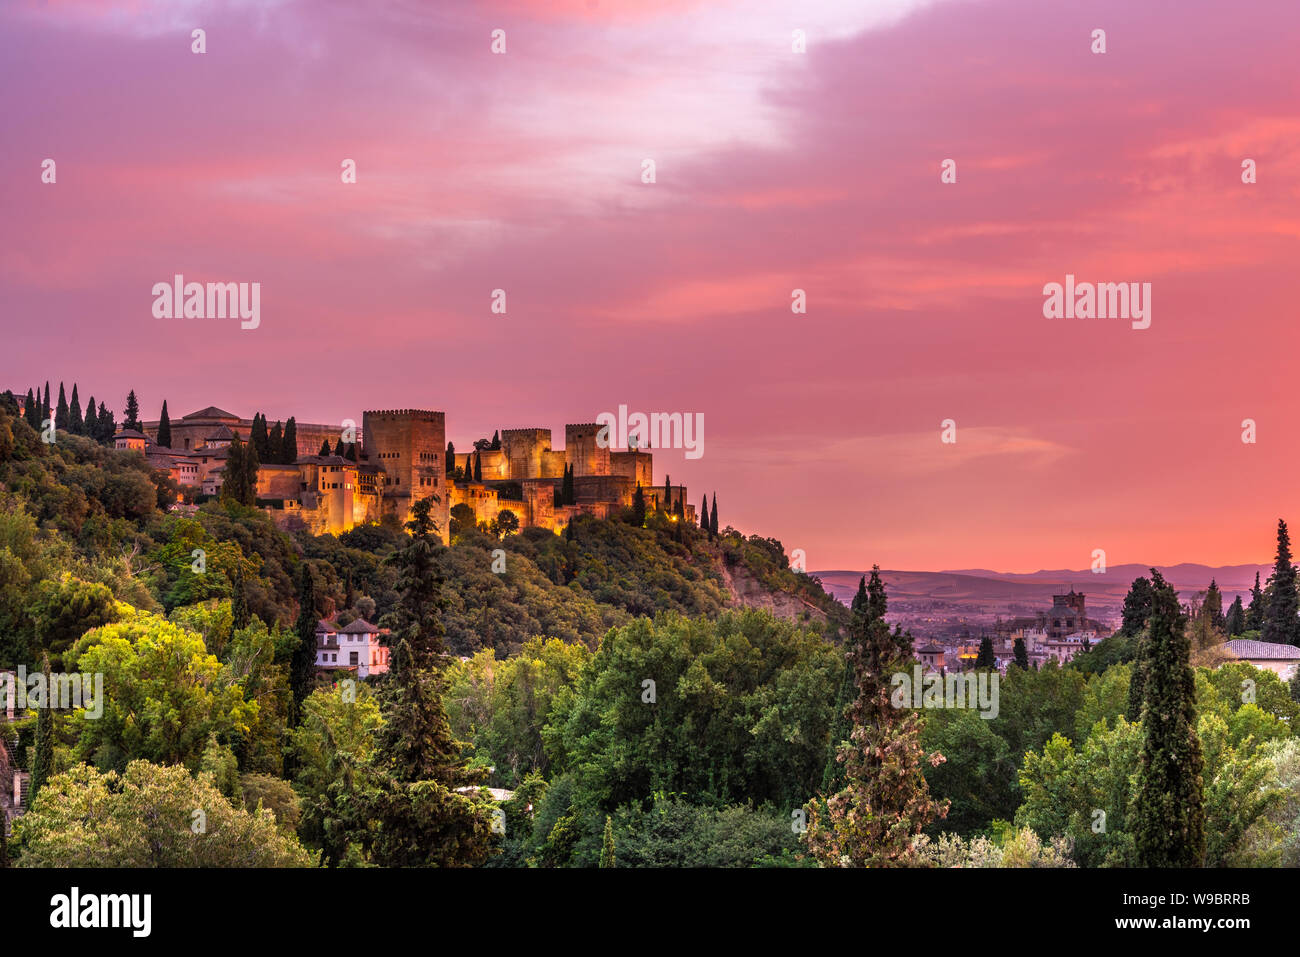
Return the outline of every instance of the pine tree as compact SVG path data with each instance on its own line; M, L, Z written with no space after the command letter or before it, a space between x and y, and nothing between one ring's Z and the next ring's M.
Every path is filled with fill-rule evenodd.
M482 474L481 451L475 453L474 472L474 482L482 482Z
M1151 605L1151 583L1144 577L1138 577L1133 582L1125 598L1122 613L1122 620L1119 633L1131 637L1138 636L1150 615Z
M1150 653L1147 658L1142 711L1143 748L1138 775L1138 791L1132 818L1139 864L1143 867L1203 867L1206 847L1202 752L1196 730L1195 675L1190 663L1190 642L1184 616L1174 588L1153 577L1152 611L1149 626Z
M249 443L255 447L260 461L272 462L266 418L262 413L258 412L253 417L250 434Z
M1263 627L1264 616L1267 603L1260 583L1260 574L1257 570L1255 578L1255 583L1250 593L1251 599L1246 616L1246 631L1261 631Z
M164 398L161 411L157 432L156 441L157 445L166 448L170 448L172 440L170 420L168 410L167 402Z
M925 763L942 763L942 755L927 755L920 744L920 720L913 710L893 707L890 700L890 672L905 665L901 630L892 631L882 618L871 618L868 603L853 614L848 641L848 656L856 695L851 709L852 733L838 749L837 760L843 764L845 787L826 800L815 800L809 807L808 847L815 858L825 866L892 866L910 864L915 857L914 840L924 827L947 814L947 804L932 801L922 769Z
M1015 665L1023 670L1027 671L1031 668L1024 639L1018 636L1014 641L1013 648Z
M137 398L133 390L130 390L128 395L122 428L125 430L129 429L141 432L142 428L139 418L139 406Z
M713 496L712 508L712 512L710 520L710 532L711 536L716 537L719 533L718 507L717 504L716 491Z
M615 845L613 833L612 817L607 814L606 818L599 868L612 868L617 866L615 855Z
M55 429L67 432L69 421L69 407L65 394L63 382L60 382L55 418Z
M1240 635L1246 630L1246 613L1239 594L1230 606L1225 616L1224 632L1230 638Z
M296 431L296 419L293 415L286 420L284 428L281 445L281 453L279 459L271 460L279 464L292 465L298 460L298 443Z
M317 654L317 640L316 636L318 625L313 576L307 563L303 562L299 569L298 596L299 611L295 627L297 638L290 660L290 682L291 696L289 720L289 727L297 727L302 717L302 703L312 691L315 683L315 665Z
M320 450L318 452L318 456L327 456L331 454L330 446L327 439L323 439Z
M1264 641L1296 645L1300 643L1300 600L1296 588L1296 569L1292 562L1289 540L1289 535L1285 521L1279 519L1277 535L1277 552L1273 573L1268 582L1268 603L1261 636Z
M38 710L34 744L34 754L29 785L29 807L53 772L54 733L53 728L53 700L49 659L47 653L42 653L42 669L46 691L45 698ZM3 815L0 815L0 828L4 824Z
M30 387L24 402L24 417L28 424L34 429L39 429L39 404Z
M869 617L873 620L883 620L887 612L887 598L884 584L879 574L879 565L873 565L871 574L866 586L866 591L868 598L866 610Z
M381 623L390 630L386 641L394 648L381 699L384 720L369 767L376 785L367 798L369 818L379 826L368 833L374 863L390 867L431 866L466 866L482 861L490 851L492 839L486 807L456 789L477 783L478 776L467 769L460 743L454 739L442 699L446 684L442 618L445 611L444 583L438 552L443 548L430 512L437 496L415 502L407 529L410 539L387 560L397 568L397 604Z
M85 434L84 419L78 393L78 387L75 382L71 394L69 413L68 430L73 434L81 435Z

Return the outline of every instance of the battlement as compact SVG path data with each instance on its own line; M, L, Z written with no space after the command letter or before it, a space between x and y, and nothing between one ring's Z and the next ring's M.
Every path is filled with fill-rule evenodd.
M362 415L389 418L404 418L417 419L430 422L441 423L445 422L445 413L440 411L412 409L398 409L394 410L364 410Z

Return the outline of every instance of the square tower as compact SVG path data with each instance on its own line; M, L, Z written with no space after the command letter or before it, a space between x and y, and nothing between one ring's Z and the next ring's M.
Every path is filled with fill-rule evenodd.
M443 541L449 541L449 503L445 488L445 413L437 411L407 409L364 411L363 416L364 449L368 464L379 467L384 473L382 496L387 510L391 510L402 523L409 520L411 508L419 500L432 497L438 498L432 513Z

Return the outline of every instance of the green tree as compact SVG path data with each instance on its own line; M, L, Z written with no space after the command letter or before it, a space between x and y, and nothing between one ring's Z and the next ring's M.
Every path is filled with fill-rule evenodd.
M455 462L455 448L452 442L448 440L445 456L445 476L450 477L456 469Z
M47 697L37 709L37 719L34 746L34 755L31 768L29 801L34 801L39 792L43 788L53 771L54 745L54 723L51 676L48 654L42 654L42 670Z
M989 636L985 635L981 638L979 649L974 667L978 670L990 670L996 668L996 661L993 648L992 640Z
M716 491L713 496L712 509L710 520L710 532L711 536L716 537L719 533L719 528L718 511Z
M269 461L280 464L293 465L298 459L298 443L296 431L296 417L290 416L285 423L281 444L281 453L279 458Z
M1277 534L1277 551L1273 573L1268 582L1268 604L1261 635L1263 641L1300 645L1300 597L1297 593L1296 582L1296 569L1292 562L1288 530L1284 520L1279 520Z
M646 514L646 505L644 492L640 485L638 484L634 493L632 507L631 519L634 526L639 528L644 526Z
M1241 596L1237 595L1225 615L1224 630L1229 638L1235 637L1245 632L1246 628L1247 613L1243 607Z
M114 417L102 401L99 405L98 418L98 429L96 439L102 443L106 443L111 440L117 429Z
M320 448L318 451L318 456L327 456L331 454L331 450L328 439L324 439Z
M1142 724L1143 743L1134 816L1134 826L1137 854L1142 867L1198 867L1204 864L1206 845L1202 747L1196 731L1196 678L1189 662L1190 644L1184 616L1174 589L1153 576L1152 611L1148 626L1150 651L1144 664Z
M84 419L78 392L78 386L74 381L69 409L68 429L71 433L79 435L84 434Z
M317 640L316 636L319 620L316 606L314 582L310 567L305 561L300 567L298 593L299 610L295 630L296 640L290 662L290 685L292 696L289 727L296 727L300 720L302 703L311 692L315 683L315 668L317 652Z
M1151 612L1152 590L1150 580L1141 576L1134 580L1125 598L1122 611L1122 620L1119 632L1125 636L1134 637L1141 633Z
M69 422L69 409L64 389L64 384L60 381L55 419L55 428L62 431L67 431Z
M475 453L474 468L474 473L473 478L475 482L482 482L482 472L481 451Z
M165 868L180 867L308 867L315 861L293 835L281 833L270 810L253 813L233 806L212 783L208 775L193 776L182 766L163 767L144 761L133 761L121 772L101 773L84 764L51 778L29 811L15 824L24 848L20 866L52 868L95 867Z
M234 576L231 583L232 601L232 625L234 629L243 629L249 626L251 618L245 592L245 581L243 573L243 562L235 564Z
M249 443L257 449L259 460L269 462L273 461L271 456L267 424L265 416L259 412L254 414L250 434Z
M139 418L139 405L134 391L130 389L127 399L122 428L138 431L142 431L142 425Z
M1225 627L1225 616L1223 610L1222 595L1213 577L1201 606L1201 614L1213 629L1223 631Z
M615 855L615 845L612 820L612 816L606 815L601 856L599 866L603 868L612 868L617 866Z
M1013 647L1014 659L1016 666L1028 672L1030 665L1025 643L1023 637L1017 637L1014 641Z
M30 387L24 402L24 417L28 424L34 429L40 430L40 415L39 400L33 395L33 391Z
M1260 582L1260 574L1257 570L1255 578L1255 583L1251 591L1251 601L1247 610L1245 631L1262 631L1264 622L1266 606L1267 603Z
M267 443L267 453L265 459L268 463L276 463L282 461L284 448L283 433L283 425L278 419L268 434Z
M96 439L99 431L99 423L96 403L93 394L88 400L85 406L82 434L92 439Z

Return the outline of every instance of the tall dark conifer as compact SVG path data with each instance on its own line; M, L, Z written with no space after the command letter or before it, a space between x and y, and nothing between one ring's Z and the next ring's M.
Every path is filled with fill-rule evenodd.
M481 450L475 453L474 472L473 478L475 482L482 482L482 473Z
M37 719L34 742L34 754L29 785L28 807L53 773L54 740L53 717L53 698L51 682L51 672L48 653L42 652L42 670L46 690L45 697L37 711ZM0 814L0 827L4 826L3 816Z
M1292 562L1288 531L1285 521L1279 519L1277 534L1277 551L1273 573L1268 582L1268 603L1261 636L1263 641L1296 645L1300 645L1300 600L1296 588L1296 569Z
M635 527L643 527L646 515L646 505L644 491L642 487L638 484L636 487L633 498L631 520Z
M1260 574L1257 570L1254 587L1250 590L1251 600L1246 612L1246 631L1262 631L1267 602L1260 584Z
M1142 710L1143 747L1138 774L1138 791L1132 818L1139 864L1144 867L1203 867L1206 848L1202 750L1196 730L1195 675L1190 663L1190 639L1175 589L1153 575L1152 611L1148 626L1151 649L1147 657Z
M55 418L55 428L62 431L68 431L69 417L69 408L65 393L63 382L60 382Z
M167 401L164 399L162 406L156 437L156 445L166 448L171 448L172 436Z
M70 400L68 422L68 431L73 434L80 435L84 434L84 419L78 392L78 386L74 382Z
M716 491L713 495L712 507L712 511L710 519L710 534L715 537L719 534L719 524Z
M296 431L296 419L293 415L286 420L282 437L280 458L273 460L280 464L291 465L297 461L298 455L298 443Z
M39 400L35 397L30 387L24 402L24 418L31 427L35 429L40 429L40 415Z
M249 443L256 448L260 461L272 461L266 418L259 412L254 415L251 426Z
M316 634L319 620L317 615L313 576L307 563L303 562L299 570L297 595L299 610L295 628L297 638L290 661L290 685L291 695L289 721L290 727L295 727L300 723L302 715L302 703L313 689L315 682L315 665L317 653Z
M117 429L114 416L102 401L99 405L97 439L102 443L106 443L111 440Z
M134 390L130 390L127 399L126 407L122 424L122 428L138 431L142 431L142 425L139 419L139 404Z

